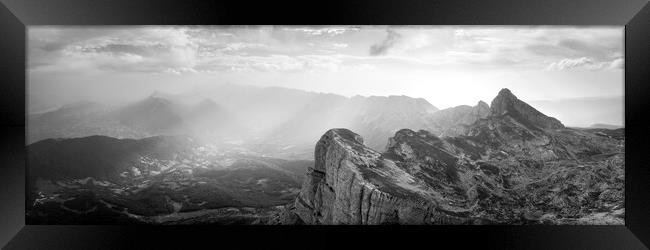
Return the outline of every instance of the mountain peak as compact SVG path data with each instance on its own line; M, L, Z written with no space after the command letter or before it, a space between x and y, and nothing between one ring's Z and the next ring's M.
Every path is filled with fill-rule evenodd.
M533 125L540 128L549 129L553 129L564 128L564 125L558 120L552 117L547 116L526 103L520 100L508 89L506 88L500 90L497 96L493 100L490 106L490 116L495 116L508 115L526 124Z
M495 101L499 100L498 101L496 104L503 103L512 103L516 101L514 100L519 100L508 88L504 88L499 91L497 96L493 100L490 106L493 107L495 104Z
M498 94L499 95L506 95L513 96L514 98L514 94L512 94L512 93L508 88L504 88L500 90Z
M173 97L173 95L169 93L163 92L158 90L154 90L147 98L148 99L172 99Z
M150 96L132 105L146 107L156 107L171 106L172 102L170 100L163 97L157 96Z

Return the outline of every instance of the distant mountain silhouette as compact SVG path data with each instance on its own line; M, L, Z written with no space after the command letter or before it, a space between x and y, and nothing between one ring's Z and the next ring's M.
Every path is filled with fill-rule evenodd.
M156 95L152 95L143 100L127 106L118 110L114 113L115 117L123 124L130 127L153 134L158 134L168 132L173 132L183 127L183 120L179 114L181 112L181 108L177 104L166 98Z
M551 128L555 129L564 128L563 124L556 119L545 115L516 97L507 89L501 90L490 106L481 101L474 106L465 105L439 110L424 99L405 96L369 97L357 96L350 98L333 94L316 93L275 87L263 88L230 84L218 84L212 89L184 95L169 95L155 92L144 99L116 108L100 108L95 105L75 105L55 111L29 117L30 126L28 143L48 138L70 138L94 135L104 135L119 138L141 138L157 135L191 135L217 143L233 141L250 144L271 145L292 150L304 150L294 154L311 155L303 149L312 148L319 136L332 127L347 128L357 132L365 138L366 145L376 150L384 150L388 138L400 129L427 130L437 136L455 136L467 134L474 122L493 116L509 116L521 124L542 129ZM70 115L73 110L81 115Z
M405 127L420 129L429 127L428 117L439 110L423 99L400 96L381 97L377 96L366 97L358 96L350 98L332 94L315 93L275 87L265 88L223 84L213 91L206 91L195 96L171 95L155 92L143 99L117 108L108 108L98 109L88 105L76 105L74 109L83 110L83 114L70 118L68 108L29 117L30 129L29 143L48 138L71 138L95 135L104 135L119 138L142 138L155 135L167 135L190 134L218 142L235 140L252 143L293 145L301 147L306 146L311 147L318 136L331 127L347 127L360 131L366 137L373 148L383 148L387 137L399 129Z
M285 123L277 127L271 135L278 140L287 140L291 143L315 143L314 139L332 127L347 127L361 132L367 139L366 143L371 147L379 149L384 147L388 137L400 128L405 127L427 128L427 117L438 110L424 99L411 98L406 96L396 96L380 97L376 96L366 97L356 96L352 98L347 98L335 95L320 95L309 103Z
M468 126L479 120L487 117L490 112L490 108L487 103L480 101L474 106L463 105L445 109L438 111L428 118L429 120L429 125L428 130L431 131L439 136L452 136L466 134Z

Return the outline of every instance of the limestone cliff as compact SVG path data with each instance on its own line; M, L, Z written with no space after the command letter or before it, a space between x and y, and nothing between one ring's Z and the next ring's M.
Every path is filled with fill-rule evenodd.
M346 129L332 129L323 135L317 144L315 152L315 166L309 169L305 182L295 204L297 214L306 224L418 224L441 223L448 224L466 222L463 218L445 214L440 209L428 187L413 176L379 153L363 145L362 137Z

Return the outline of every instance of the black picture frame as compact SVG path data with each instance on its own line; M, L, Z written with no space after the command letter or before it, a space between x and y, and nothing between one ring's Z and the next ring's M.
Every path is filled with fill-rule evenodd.
M650 75L650 7L647 0L620 0L470 1L466 0L446 1L321 1L317 2L271 1L256 3L248 1L185 1L125 0L121 1L47 0L0 0L0 127L1 139L0 144L0 245L8 249L91 249L150 248L158 246L168 248L189 248L201 243L216 249L230 242L242 246L326 247L331 248L349 246L348 241L367 247L372 245L405 248L423 245L431 248L449 245L455 248L468 246L503 249L648 249L650 242L650 168L644 164L650 135L647 124L650 90L648 86ZM625 26L625 82L626 170L625 198L626 208L625 226L375 226L363 227L341 226L248 226L211 227L199 226L119 226L25 225L25 164L26 26L33 25L175 25L179 24L197 25L220 24L270 24L335 25L339 24L416 25L608 25Z

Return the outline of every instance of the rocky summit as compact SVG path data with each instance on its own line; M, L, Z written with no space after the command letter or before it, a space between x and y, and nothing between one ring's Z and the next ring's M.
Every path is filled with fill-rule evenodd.
M499 93L496 98L492 100L490 111L490 116L498 116L507 114L518 119L523 122L527 123L531 123L542 128L555 129L564 128L564 125L558 120L552 117L548 117L535 109L526 103L520 100L508 89L504 88Z
M324 134L316 145L314 166L309 168L300 193L291 207L291 214L298 217L292 219L309 224L623 224L624 210L624 140L565 127L558 121L541 113L517 98L508 90L504 88L492 102L489 114L468 125L464 134L453 136L439 136L425 130L415 131L408 129L399 130L390 138L384 152L379 152L364 145L363 138L348 129L331 129Z

